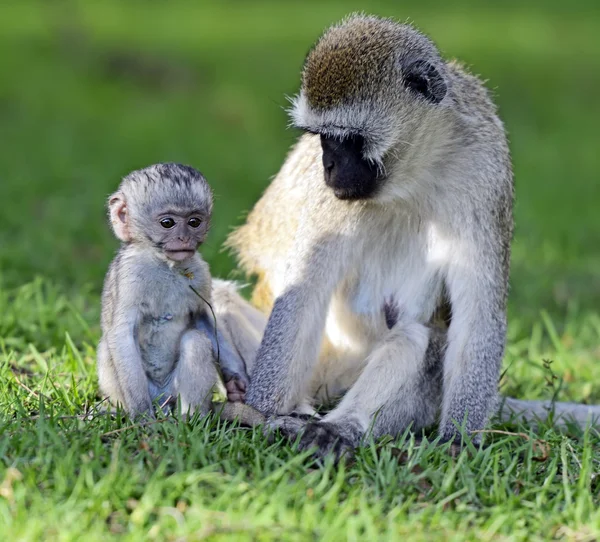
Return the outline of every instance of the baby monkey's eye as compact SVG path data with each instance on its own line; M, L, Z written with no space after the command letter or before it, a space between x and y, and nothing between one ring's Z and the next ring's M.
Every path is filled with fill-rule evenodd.
M201 218L193 217L188 220L188 225L193 228L198 228L202 222Z
M172 218L168 217L161 220L160 219L160 223L163 228L168 229L172 228L175 224L175 222Z

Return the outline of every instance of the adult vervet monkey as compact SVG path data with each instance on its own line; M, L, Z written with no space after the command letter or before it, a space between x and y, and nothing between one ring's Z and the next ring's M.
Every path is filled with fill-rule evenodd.
M268 416L279 416L270 423L292 437L301 432L300 447L316 446L320 455L332 452L337 456L356 445L369 429L376 435L421 429L438 421L442 440L460 439L463 429L476 439L497 406L497 387L506 334L506 303L512 228L513 175L504 129L484 85L457 63L444 61L430 40L410 26L371 16L354 15L327 30L308 55L303 69L301 89L291 108L292 123L305 131L277 175L244 224L229 239L247 273L259 276L253 299L258 306L272 310L251 376L246 402ZM306 410L307 401L319 401L344 394L339 405L318 421L285 415ZM543 405L514 401L510 409L543 415ZM565 412L584 418L589 412L566 405Z

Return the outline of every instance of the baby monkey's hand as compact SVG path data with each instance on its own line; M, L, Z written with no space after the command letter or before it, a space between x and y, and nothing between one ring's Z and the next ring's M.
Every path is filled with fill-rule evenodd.
M227 391L228 401L233 402L245 402L245 397L247 386L246 381L242 378L236 376L226 382L225 385Z

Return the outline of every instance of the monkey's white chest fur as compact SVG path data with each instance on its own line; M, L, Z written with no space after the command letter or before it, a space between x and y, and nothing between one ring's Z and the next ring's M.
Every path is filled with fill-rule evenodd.
M397 215L392 219L374 230L368 242L357 243L355 249L359 254L359 266L353 273L344 277L334 295L329 310L326 325L326 336L334 351L334 356L328 356L322 360L325 366L320 371L332 390L344 391L360 373L365 360L375 347L390 331L396 321L428 323L441 297L446 264L450 256L453 243L442 227L432 222L412 220L405 215ZM386 309L392 313L392 323L388 312L386 320Z

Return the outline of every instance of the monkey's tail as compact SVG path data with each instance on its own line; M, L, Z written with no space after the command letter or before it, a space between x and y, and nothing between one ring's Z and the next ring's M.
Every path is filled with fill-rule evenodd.
M587 405L576 403L530 400L521 400L509 397L502 397L498 414L501 421L506 422L520 420L525 421L529 424L534 425L541 421L545 421L551 418L554 424L559 427L564 428L575 425L583 429L588 425L600 428L600 405Z
M261 413L249 405L238 402L227 402L223 403L212 403L212 410L219 415L222 420L231 421L237 421L242 425L250 427L254 427L260 425L264 425L266 421L266 417Z

